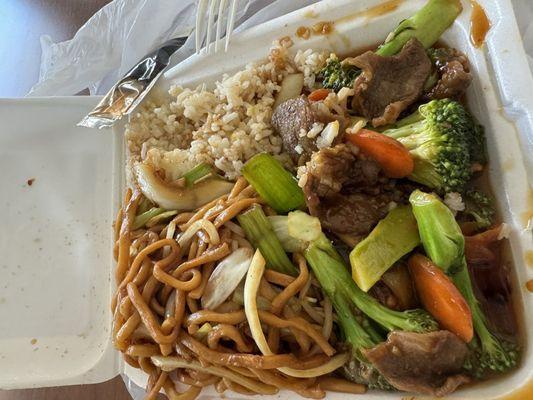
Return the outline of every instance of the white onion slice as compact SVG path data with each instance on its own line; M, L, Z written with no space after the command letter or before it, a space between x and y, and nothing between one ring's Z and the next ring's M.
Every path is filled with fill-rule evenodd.
M214 310L226 300L235 290L248 270L253 256L253 251L249 248L239 248L220 262L213 271L208 281L201 300L202 307L206 309Z
M193 210L225 194L230 192L234 185L234 183L217 178L212 178L206 179L196 184L192 187L179 188L169 185L157 176L152 165L145 163L137 163L133 168L137 183L142 192L147 198L161 207L168 210L185 211Z
M257 294L262 276L264 272L266 262L258 249L253 257L247 273L244 290L244 305L245 313L253 339L263 355L273 355L273 354L263 333L257 307ZM326 363L315 368L302 370L286 367L281 367L277 369L288 376L303 378L310 378L325 375L334 371L339 368L347 362L350 356L348 353L342 353L333 357Z

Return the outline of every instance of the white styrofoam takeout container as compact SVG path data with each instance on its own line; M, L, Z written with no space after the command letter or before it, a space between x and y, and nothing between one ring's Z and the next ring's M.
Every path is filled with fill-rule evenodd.
M123 159L122 126L101 133L74 126L100 100L92 97L36 98L0 101L0 219L0 389L25 388L101 382L122 373L138 385L144 385L145 376L123 363L112 347L110 335L111 314L109 304L113 288L112 231L111 226L123 189ZM515 270L514 292L524 338L523 358L519 367L508 375L460 390L449 397L474 399L533 398L533 295L525 290L525 282L533 278L532 254L533 193L530 186L533 178L533 82L526 60L510 0L480 0L493 24L483 49L474 49L469 40L469 4L463 0L465 10L442 40L466 53L472 64L474 79L467 96L470 108L486 127L490 161L489 173L503 220L512 228L510 240ZM291 35L297 49L324 49L343 54L380 42L398 23L423 5L425 0L388 1L386 8L379 8L380 0L326 0L235 35L228 54L194 56L167 72L159 85L160 90L173 82L188 85L211 83L223 73L232 73L250 62L264 58L273 39ZM335 21L335 31L329 36L312 36L308 41L295 37L296 28L319 21ZM405 393L370 393L360 396L367 399L401 399ZM347 396L330 392L327 398L340 399ZM203 398L218 397L214 391L206 391ZM281 392L276 398L290 399L292 395ZM229 399L243 396L228 394ZM26 181L35 178L31 187Z

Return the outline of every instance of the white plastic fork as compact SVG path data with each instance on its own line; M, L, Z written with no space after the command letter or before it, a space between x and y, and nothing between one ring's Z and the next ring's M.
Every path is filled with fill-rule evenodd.
M205 50L208 55L219 51L219 43L223 34L224 24L226 18L225 33L226 33L224 51L227 51L230 42L230 38L234 27L234 21L236 12L237 0L230 0L230 6L227 6L229 0L199 0L198 5L196 19L196 30L195 37L196 53L198 54L202 51L205 37ZM213 30L215 33L215 41L212 43ZM216 23L216 29L213 28Z

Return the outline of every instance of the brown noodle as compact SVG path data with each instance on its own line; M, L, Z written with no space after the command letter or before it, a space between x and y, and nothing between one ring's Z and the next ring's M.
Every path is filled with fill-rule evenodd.
M221 196L196 210L178 213L168 223L132 230L135 217L149 207L150 202L137 191L128 190L114 225L115 245L113 251L117 263L115 273L117 288L112 300L113 318L113 341L116 348L123 352L125 361L133 367L142 369L148 376L147 399L155 399L162 390L169 399L191 400L197 397L204 386L213 385L217 391L231 390L243 394L274 394L282 388L310 398L322 398L326 389L362 394L365 387L332 377L308 378L293 378L277 370L285 367L302 370L317 368L328 362L335 351L331 343L333 316L331 304L312 283L313 279L302 256L295 253L294 260L299 270L298 276L294 277L270 270L266 271L260 285L259 295L264 303L258 312L262 324L268 335L268 343L275 355L262 355L254 344L242 304L229 298L215 310L202 309L201 303L208 281L218 262L240 247L252 248L235 217L253 205L264 204L242 176L228 195ZM263 206L268 215L275 212ZM186 389L177 389L185 384Z

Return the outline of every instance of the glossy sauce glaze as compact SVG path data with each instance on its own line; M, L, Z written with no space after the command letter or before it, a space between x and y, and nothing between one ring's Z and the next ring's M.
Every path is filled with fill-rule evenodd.
M490 21L487 16L484 9L480 5L477 1L471 0L472 9L471 18L471 40L475 47L479 48L484 44L485 38L491 26Z
M309 39L312 34L317 35L328 35L333 32L334 28L334 23L329 21L320 21L311 26L312 27L302 26L298 27L296 31L296 36L305 40Z

